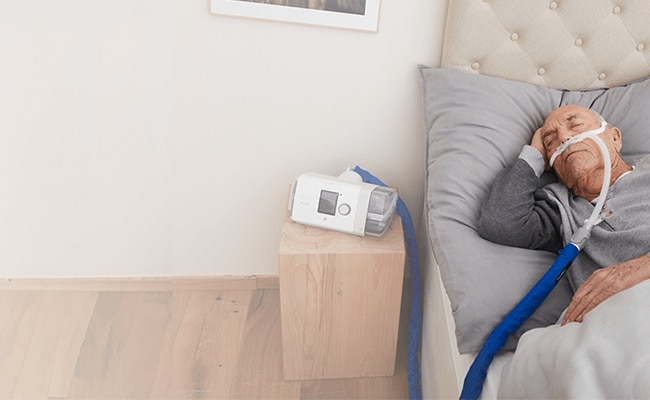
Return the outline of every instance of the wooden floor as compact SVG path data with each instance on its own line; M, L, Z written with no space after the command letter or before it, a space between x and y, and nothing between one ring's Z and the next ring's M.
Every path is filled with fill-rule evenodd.
M279 293L271 279L228 288L206 282L198 285L165 281L121 283L117 281L50 285L46 282L17 283L6 281L0 284L0 399L388 399L408 398L406 367L406 335L401 327L395 376L389 377L313 381L283 381L282 364Z

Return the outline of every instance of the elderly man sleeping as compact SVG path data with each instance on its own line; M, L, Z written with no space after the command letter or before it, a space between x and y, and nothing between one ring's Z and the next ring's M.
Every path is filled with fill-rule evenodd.
M597 223L592 230L590 238L568 271L567 276L575 294L564 316L563 323L582 321L586 313L611 296L650 278L650 157L643 158L634 166L630 166L621 158L622 136L618 128L607 125L603 117L589 109L570 104L550 112L543 126L535 132L530 145L524 146L518 159L499 174L479 219L479 234L487 239L500 244L557 252L569 241L576 230L590 217L600 194L605 168L601 151L595 140L589 138L570 145L555 157L556 150L566 141L584 132L596 132L607 148L611 164L610 187ZM548 183L546 171L552 168L559 182Z

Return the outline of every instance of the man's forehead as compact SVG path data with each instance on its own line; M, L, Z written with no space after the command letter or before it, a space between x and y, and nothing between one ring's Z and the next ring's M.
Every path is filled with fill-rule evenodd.
M555 110L548 116L547 120L549 119L564 120L564 121L572 119L579 117L590 117L593 115L591 110L582 107L576 106L564 106L566 107L559 108Z
M582 107L574 106L564 106L566 107L559 108L550 113L545 121L544 126L545 130L551 129L552 125L561 123L570 122L577 119L588 119L593 116L592 112L588 109Z

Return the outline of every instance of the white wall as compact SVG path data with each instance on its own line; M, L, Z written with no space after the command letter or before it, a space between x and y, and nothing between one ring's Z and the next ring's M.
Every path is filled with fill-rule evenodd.
M277 274L276 253L288 186L298 174L308 171L335 174L356 163L399 189L416 221L420 218L423 189L424 148L416 64L438 65L447 0L382 0L379 32L373 33L212 15L209 11L209 0L60 0L0 1L0 277L221 275Z

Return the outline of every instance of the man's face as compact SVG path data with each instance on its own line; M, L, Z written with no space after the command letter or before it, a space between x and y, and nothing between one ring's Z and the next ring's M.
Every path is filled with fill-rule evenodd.
M589 138L571 145L555 159L553 167L559 180L563 183L577 195L588 198L592 194L598 195L602 182L602 175L604 167L602 155L596 142ZM588 109L574 105L569 105L555 110L549 115L541 129L542 142L546 151L547 160L551 157L560 145L569 139L583 132L598 129L601 125L601 121ZM599 136L605 143L610 152L610 158L614 159L615 154L620 150L620 133L617 129L608 126L606 130Z

